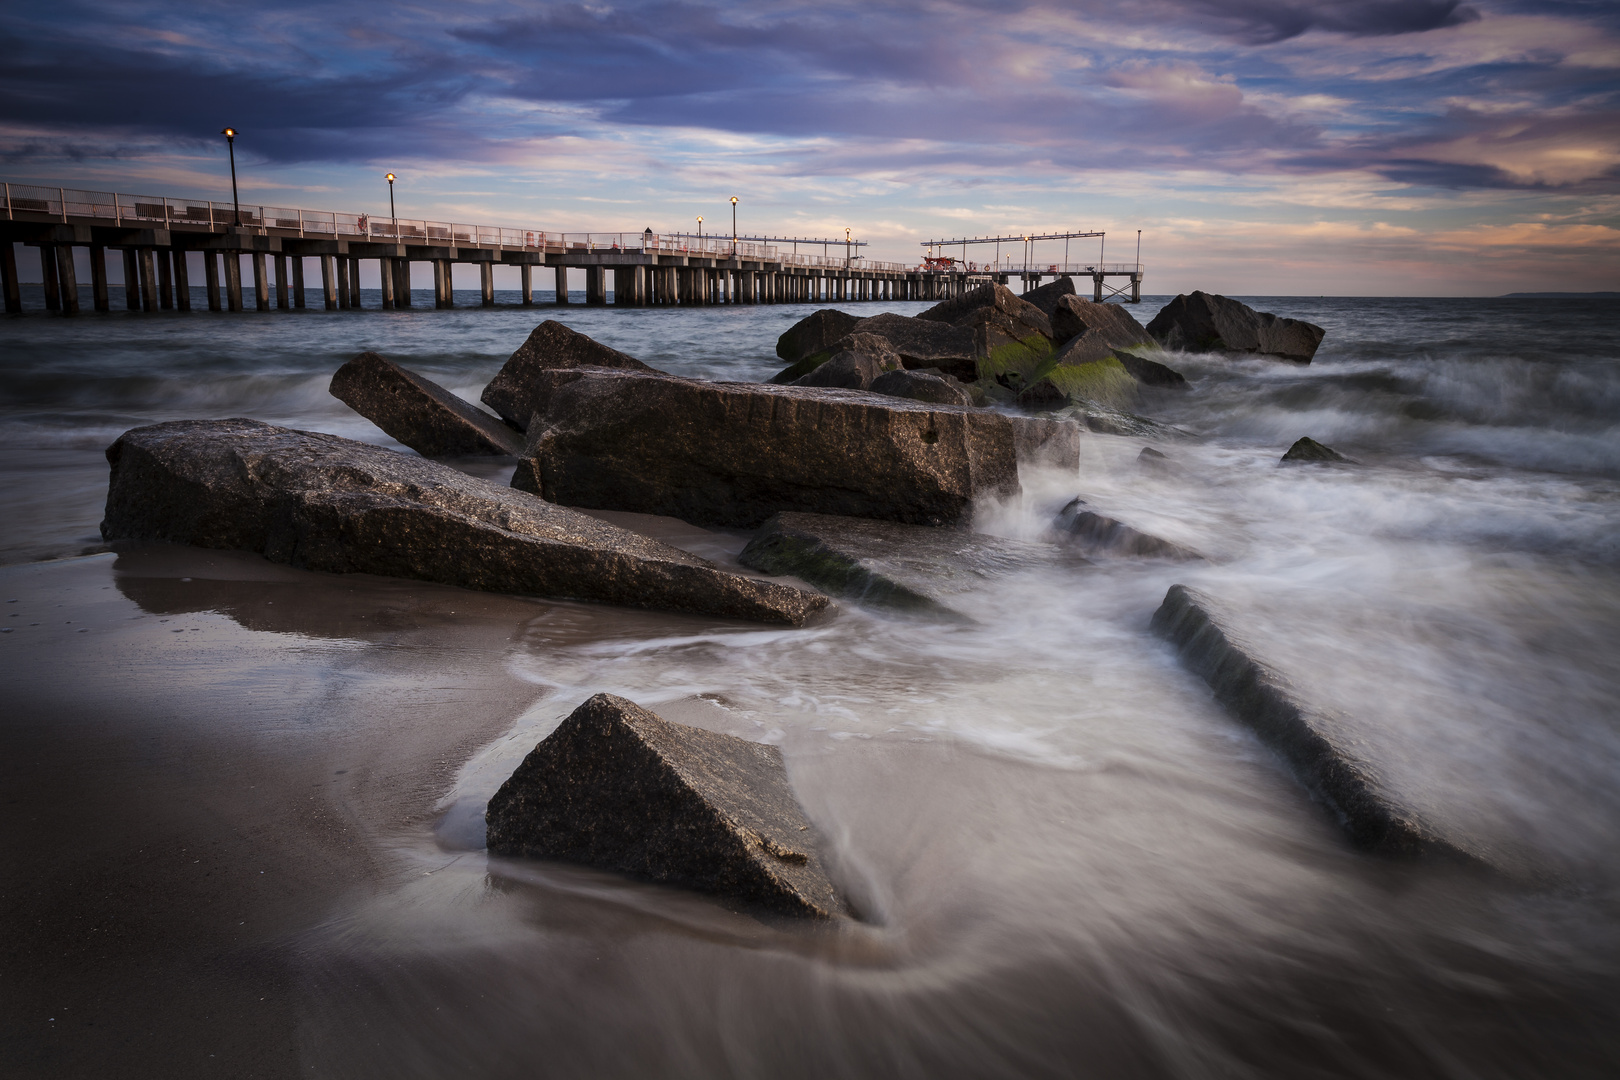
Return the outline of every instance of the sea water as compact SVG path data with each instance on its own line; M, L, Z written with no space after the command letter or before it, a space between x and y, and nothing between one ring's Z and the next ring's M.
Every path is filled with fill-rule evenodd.
M1328 329L1314 363L1172 354L1190 389L1144 393L1145 437L1087 434L1078 472L1026 469L1022 497L979 510L979 530L1035 540L1070 497L1205 555L1193 564L1114 559L1033 567L984 583L956 601L971 620L944 624L844 606L834 619L798 631L572 604L545 605L514 631L506 664L535 687L537 702L462 768L435 833L403 838L395 858L428 868L395 891L335 914L303 943L312 973L303 1035L307 1057L351 1074L766 1075L1601 1076L1620 1065L1620 484L1620 379L1611 300L1246 298L1250 304ZM761 380L780 368L774 340L812 306L645 309L521 307L501 293L497 308L406 311L29 315L0 322L0 561L69 557L97 547L107 444L130 426L178 418L243 416L397 446L326 392L332 370L372 348L472 399L539 320L552 317L666 371L703 378ZM757 922L708 900L553 864L489 861L479 852L481 804L528 749L586 696L617 692L666 715L782 746L796 791L825 837L835 878L863 916L856 931L823 934ZM1216 704L1147 623L1171 583L1215 593L1300 690L1350 719L1393 790L1434 807L1507 856L1512 875L1394 862L1357 853L1273 753ZM1282 466L1278 458L1301 435L1333 446L1357 465ZM393 1020L386 1041L354 1041L357 1001ZM724 560L744 538L692 530L691 543ZM841 305L858 316L924 305ZM1146 445L1169 459L1155 468L1137 460ZM1145 324L1166 297L1132 309Z

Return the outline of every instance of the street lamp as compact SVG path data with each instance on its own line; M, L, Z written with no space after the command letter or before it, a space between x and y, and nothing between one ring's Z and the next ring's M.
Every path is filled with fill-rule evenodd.
M391 220L394 225L396 240L399 238L399 234L397 222L397 214L395 210L394 195L394 183L396 179L396 175L390 172L384 176L389 186Z
M737 196L732 196L730 199L732 209L733 225L733 258L737 253L737 234L736 211L737 204L739 200Z
M851 262L851 229L846 226L846 270L850 268Z
M703 217L699 214L696 219L698 230L699 247L701 251L702 228Z
M234 223L238 228L241 224L239 202L237 192L237 186L236 171L234 165L234 138L237 133L235 128L227 126L220 133L227 137L232 182Z

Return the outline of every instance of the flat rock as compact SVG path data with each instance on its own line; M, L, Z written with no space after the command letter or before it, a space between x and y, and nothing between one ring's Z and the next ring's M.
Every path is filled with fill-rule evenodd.
M566 505L667 515L694 523L755 527L780 510L799 510L944 526L970 521L977 499L1010 497L1019 491L1012 427L1005 416L971 408L923 403L855 390L701 381L642 373L584 368L541 374L544 391L513 485Z
M512 355L482 393L481 400L514 427L523 432L535 410L532 389L536 372L585 366L647 371L655 370L637 359L604 345L553 320L545 320Z
M1189 668L1209 684L1217 700L1287 761L1297 778L1331 811L1357 847L1403 857L1431 853L1489 866L1493 861L1479 842L1452 826L1438 826L1432 813L1394 789L1372 757L1379 749L1369 745L1353 721L1309 703L1287 680L1259 657L1256 648L1235 630L1235 618L1204 593L1179 585L1172 586L1151 621L1153 630L1173 643Z
M1075 544L1087 555L1107 555L1169 559L1177 561L1197 560L1203 557L1186 547L1140 531L1117 520L1091 511L1083 499L1075 498L1061 510L1053 526L1058 535Z
M976 355L973 334L968 330L938 321L889 313L884 313L861 320L856 326L856 332L874 334L885 339L899 355L904 366L909 369L923 369L936 368L966 382L972 382L977 376Z
M1020 463L1049 466L1073 472L1079 469L1081 427L1079 423L1069 419L1014 415L1009 417L1014 432L1016 457Z
M804 318L780 335L776 347L777 356L791 364L820 352L828 352L833 344L856 330L859 317L834 309L821 309Z
M868 389L875 393L929 403L968 406L974 404L971 393L957 380L937 370L901 370L886 371L874 379Z
M1302 437L1293 444L1280 460L1284 463L1294 464L1299 463L1329 463L1358 464L1353 460L1334 450L1307 437Z
M339 368L330 382L330 392L396 440L426 457L489 455L514 455L522 451L522 434L435 383L369 350L355 357Z
M826 919L847 915L846 907L828 878L819 853L820 838L793 795L778 748L666 720L624 698L599 693L581 705L531 751L491 799L486 812L487 848L494 855L556 859L711 893L782 914Z
M107 449L111 475L102 536L109 541L143 539L258 552L274 562L336 573L359 572L429 581L494 592L574 599L799 626L828 605L826 597L722 570L695 555L433 461L329 435L292 430L244 419L168 422L127 431Z
M775 515L764 524L738 558L745 566L770 574L793 575L829 593L879 607L956 617L949 599L989 579L1023 567L1058 560L1062 554L1051 545L1032 544L955 529L945 529L837 516L789 512Z
M1062 297L1077 295L1072 278L1063 275L1052 282L1019 294L1021 299L1038 307L1050 318L1055 312Z
M1303 363L1311 361L1325 334L1323 327L1258 311L1238 301L1222 296L1196 291L1176 296L1148 325L1147 330L1163 347L1191 352L1230 352L1272 355Z

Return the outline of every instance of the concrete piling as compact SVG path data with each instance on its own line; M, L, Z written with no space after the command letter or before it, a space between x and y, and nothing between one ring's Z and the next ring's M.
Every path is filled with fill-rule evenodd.
M184 249L176 249L173 253L173 266L176 310L188 312L191 310L191 303L187 254Z
M20 314L22 310L20 294L20 284L16 265L14 245L10 242L0 243L0 287L3 287L5 310L8 314Z
M227 310L234 313L243 311L241 275L241 253L237 251L227 251L222 253Z
M122 252L123 256L126 309L132 311L137 311L141 308L138 251L132 248L125 248Z
M349 275L349 260L345 257L336 257L334 262L336 303L339 310L349 310L351 298L348 281Z
M264 253L255 251L252 255L252 268L256 309L261 312L270 310L270 303L266 259Z
M320 255L320 261L324 307L327 311L338 310L338 301L335 262L332 255Z
M358 257L352 257L348 260L349 266L348 280L349 288L349 306L353 311L362 309L360 279L360 261Z
M304 259L300 256L294 256L291 260L291 271L293 291L293 304L295 309L301 310L306 308L306 303L304 273Z
M80 309L75 267L71 245L58 245L55 249L60 291L62 315L76 315Z
M289 290L287 260L286 255L278 254L274 258L275 286L275 305L278 310L287 310L289 306Z
M153 252L156 268L156 275L158 287L159 306L160 310L172 310L174 306L174 293L169 249L155 248Z
M101 245L93 245L89 248L92 286L93 309L98 312L106 312L110 310L106 265L105 247ZM6 245L9 252L10 245Z
M41 257L42 285L47 311L57 312L61 311L61 298L54 246L41 244L38 249Z
M493 264L488 262L480 262L480 273L481 307L495 307L493 275Z
M555 269L555 300L558 305L569 304L568 285L568 272L566 267L558 265Z
M151 247L139 248L141 309L148 313L158 310L158 295L157 291L155 253ZM235 310L241 310L239 304Z
M520 269L521 304L526 307L533 306L532 269L530 264L524 263Z

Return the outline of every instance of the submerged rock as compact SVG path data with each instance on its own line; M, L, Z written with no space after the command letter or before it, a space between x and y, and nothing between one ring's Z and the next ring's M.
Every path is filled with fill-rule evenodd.
M604 345L553 320L545 320L512 355L482 393L481 400L509 423L521 431L526 431L529 420L535 410L532 389L537 372L586 366L649 371L655 370L637 359Z
M1284 463L1331 463L1358 464L1353 460L1330 448L1307 437L1302 437L1293 444L1280 460Z
M703 891L793 916L831 918L848 914L821 862L819 837L792 794L778 748L667 721L623 698L599 693L580 706L532 750L491 799L486 813L487 847L493 855L558 859Z
M872 392L929 403L968 406L974 405L971 392L957 380L937 370L902 370L887 371L874 379L869 388Z
M1244 352L1278 356L1298 362L1310 363L1325 334L1323 328L1309 323L1257 311L1238 301L1222 296L1196 291L1191 294L1178 295L1149 323L1147 330L1163 347L1193 352Z
M1050 466L1073 472L1079 469L1081 427L1077 422L1069 419L1025 416L1008 416L1014 431L1016 455L1020 463Z
M1255 649L1234 631L1234 619L1205 594L1178 584L1171 587L1151 622L1152 628L1175 645L1187 666L1207 682L1223 706L1252 729L1290 764L1299 780L1328 807L1358 847L1395 855L1440 854L1482 864L1491 862L1477 843L1452 827L1442 829L1387 784L1371 757L1378 749L1367 744L1352 722L1309 704L1288 681L1259 658Z
M522 434L435 383L369 350L349 360L333 376L328 391L395 439L426 457L477 455L515 455L522 449Z
M494 592L576 599L798 626L828 605L823 596L727 572L695 555L426 459L332 436L235 419L173 422L128 430L107 451L111 475L102 535L109 541L141 539L259 552L271 560L307 569L341 573L358 572L424 580Z
M1198 560L1202 556L1188 548L1135 529L1115 519L1098 514L1088 509L1083 499L1076 498L1063 507L1053 525L1057 533L1077 545L1088 555L1110 555L1169 559L1176 561Z
M722 383L602 369L576 369L542 374L541 407L512 484L565 505L669 515L694 523L755 527L780 510L798 510L939 525L969 521L977 499L1009 497L1019 491L1012 429L1005 415L954 406L928 404L860 391L748 383Z
M834 309L821 309L804 318L779 336L775 352L783 360L793 364L819 353L830 355L832 345L855 331L859 317Z
M1057 554L1050 545L1029 544L956 529L944 529L827 515L788 512L776 515L763 525L738 558L743 565L765 573L796 576L834 595L893 609L956 615L948 602L952 597L985 580L1035 563L1055 561Z

